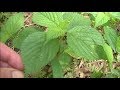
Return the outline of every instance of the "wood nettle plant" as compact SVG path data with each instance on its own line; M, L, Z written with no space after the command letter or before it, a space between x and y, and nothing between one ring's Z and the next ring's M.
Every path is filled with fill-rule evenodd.
M99 60L101 59L106 60L109 64L110 69L112 69L112 62L118 59L113 54L115 53L120 54L120 36L117 30L115 30L113 23L120 21L120 13L108 12L87 12L90 18L86 18L83 14L74 12L34 12L32 16L32 21L35 25L39 25L43 27L46 27L46 30L43 30L34 26L26 27L24 25L24 16L22 12L19 13L17 13L9 18L7 22L2 27L0 31L1 41L5 43L8 40L12 40L13 44L16 48L20 49L21 53L20 53L24 64L25 66L25 75L34 74L38 73L39 72L48 64L50 64L53 72L53 77L58 78L62 78L64 74L62 65L65 63L68 63L74 58L78 59L83 58L87 61ZM102 33L98 30L100 28L103 30Z

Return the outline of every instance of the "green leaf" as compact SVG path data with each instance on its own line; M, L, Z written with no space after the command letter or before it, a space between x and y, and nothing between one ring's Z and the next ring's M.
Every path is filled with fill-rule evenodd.
M58 58L59 61L61 66L62 66L63 69L66 69L67 66L69 66L72 59L67 53L62 53Z
M72 29L67 33L69 33L73 36L77 37L75 38L81 40L90 45L95 45L95 44L99 45L103 45L105 43L103 38L101 34L95 29L88 26L78 26Z
M59 60L55 59L56 60L52 60L51 65L52 65L53 75L54 78L63 78L63 71L61 66L59 62Z
M69 48L65 49L65 53L67 53L72 57L78 59L82 58L81 57L77 55L68 47Z
M111 73L107 73L105 77L106 78L119 78L117 76Z
M67 68L69 66L72 59L68 54L64 53L61 54L51 62L53 73L53 77L56 78L63 78L64 71L63 70Z
M95 19L95 27L101 26L102 25L106 23L110 20L110 17L108 16L104 13L103 12L99 12L96 18Z
M111 69L111 73L116 76L119 77L120 77L120 70L115 69Z
M28 35L38 31L39 30L37 30L33 27L28 27L26 28L22 31L19 33L18 37L17 37L13 40L13 44L16 48L20 49L22 43Z
M103 48L107 56L107 59L111 68L112 68L112 63L114 60L112 48L107 44L105 43L103 46Z
M53 40L46 42L46 33L42 32L36 32L34 33L29 35L23 42L21 49L21 51L23 62L25 66L25 73L28 74L39 72L42 68L50 62L56 55L59 49L59 43L56 39L54 40Z
M65 34L66 30L66 28L68 24L66 23L69 23L64 20L63 19L63 13L61 12L39 12L41 13L36 12L34 13L33 14L33 19L32 17L33 22L39 25L47 27L47 37L48 41L50 39L56 38Z
M63 21L63 17L61 16L64 15L60 12L34 12L33 15L32 19L35 24L36 22L36 24L48 27L58 26L61 21Z
M82 15L77 13L67 12L69 13L64 13L63 18L65 19L63 20L68 20L70 24L69 23L68 30L74 28L72 27L81 26L90 26L91 24L91 22L89 18L86 18Z
M67 39L68 45L77 56L81 56L87 59L92 60L98 59L98 56L94 49L90 46L95 44L99 45L103 45L104 43L104 41L101 35L98 31L93 29L94 28L86 27L78 26L70 30L69 31L67 35Z
M119 61L120 63L120 52L117 56L117 61Z
M117 41L116 46L117 52L120 52L120 35L118 38L117 36Z
M77 13L71 12L65 12L63 15L63 19L68 21L71 22Z
M112 16L118 19L120 19L120 12L109 12Z
M93 71L91 75L91 78L101 78L103 75L104 74L99 71Z
M9 18L5 24L1 29L0 36L2 37L0 37L2 42L6 42L11 36L12 38L13 33L14 34L24 26L24 18L23 13L18 13L14 15Z
M113 29L109 27L104 27L104 34L105 32L104 36L108 43L112 48L115 52L116 50L116 46L117 38L117 34L116 30Z
M98 12L88 12L91 14L95 17L98 15Z
M60 36L64 36L66 31L67 31L68 22L64 21L65 22L62 22L58 25L60 26L49 27L48 26L47 37L48 40L56 38ZM60 27L62 28L59 28Z
M99 57L99 59L102 59L107 60L107 56L105 51L104 51L103 47L99 45L95 45L95 50Z

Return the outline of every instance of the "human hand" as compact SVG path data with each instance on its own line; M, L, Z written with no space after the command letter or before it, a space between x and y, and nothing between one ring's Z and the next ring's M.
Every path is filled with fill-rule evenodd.
M24 76L23 72L22 71L24 67L21 59L20 55L18 54L10 48L8 47L4 44L0 42L0 78L23 78Z

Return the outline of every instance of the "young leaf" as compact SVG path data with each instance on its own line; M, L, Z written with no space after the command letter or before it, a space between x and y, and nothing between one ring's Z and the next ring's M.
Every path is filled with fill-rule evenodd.
M109 12L112 16L120 20L120 12Z
M107 56L107 59L109 63L111 69L112 67L112 63L114 60L112 48L107 44L105 43L103 46L103 48Z
M97 54L99 57L99 59L102 59L107 60L107 56L105 51L104 51L103 47L99 45L95 45L95 50Z
M72 34L70 35L77 37L75 38L81 40L90 45L95 45L95 44L99 45L103 45L105 43L103 38L101 34L95 29L88 26L78 26L68 31L68 33Z
M58 58L59 61L61 66L62 66L63 69L66 69L67 66L69 66L72 59L67 53L62 53Z
M1 29L0 35L1 35L0 39L1 38L0 42L1 41L5 43L11 36L12 38L13 33L14 34L24 26L24 18L23 13L16 13L16 14L10 17L5 24Z
M64 22L66 21L62 22L58 25L60 26L48 27L47 36L47 38L48 40L56 38L60 36L64 36L64 35L67 30L68 22ZM63 26L63 24L64 24L64 25Z
M117 52L120 52L120 35L118 38L117 36L117 41L116 46Z
M113 29L109 27L104 27L104 34L105 32L104 36L108 43L112 48L115 52L116 50L116 46L117 38L117 34L116 30Z
M82 58L81 57L77 55L68 47L69 48L65 49L65 53L69 54L71 57L78 59Z
M63 16L61 15L64 15L60 12L34 12L33 15L32 19L34 23L35 23L39 25L49 27L58 26L61 21L63 21Z
M21 30L20 34L17 36L19 37L17 37L13 40L13 44L16 48L20 49L22 43L28 35L38 31L39 30L34 29L36 28L30 27L25 28L22 32Z
M71 12L65 13L64 12L63 18L65 19L63 20L68 20L70 24L69 23L68 30L74 28L72 27L81 26L90 26L91 24L91 22L89 18L86 18L80 14L76 13L71 13L73 12L70 13Z
M106 13L101 12L100 11L95 19L95 27L97 27L106 23L110 20L110 17L105 14Z
M42 12L40 13L36 12L34 13L33 14L33 19L32 17L33 22L37 24L42 26L46 26L47 28L47 37L48 41L50 39L56 38L60 36L64 35L64 34L66 31L67 22L63 20L63 13L61 12ZM63 26L64 25L66 26Z
M90 46L95 44L99 45L103 45L104 43L104 41L100 33L93 29L94 28L86 27L78 26L68 31L67 38L68 45L77 56L81 56L87 59L91 60L98 59L98 56L94 49Z
M46 44L46 33L42 32L36 32L32 34L31 34L23 41L21 49L22 59L23 57L23 62L25 66L25 72L26 74L30 74L33 73L33 74L37 72L51 61L56 55L59 49L59 43L56 39L54 40L48 41Z
M51 65L52 65L53 75L54 78L63 78L63 73L62 66L60 64L58 59L54 59L56 60L52 60Z

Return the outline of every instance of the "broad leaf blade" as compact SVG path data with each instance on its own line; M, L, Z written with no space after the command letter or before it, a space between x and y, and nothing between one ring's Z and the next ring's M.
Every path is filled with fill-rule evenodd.
M18 13L14 15L9 18L5 24L1 29L0 36L1 34L1 40L2 42L6 42L8 38L9 40L10 36L11 38L13 34L14 34L24 26L24 18L23 13Z
M77 55L68 47L69 48L65 49L65 52L71 56L72 57L78 59L82 58L81 57Z
M100 11L95 19L95 27L97 27L106 23L110 20L110 17L105 14L106 13L101 12Z
M53 75L54 78L63 78L63 73L62 66L60 64L58 59L54 59L56 60L52 60L51 65L52 65Z
M67 32L72 34L70 35L74 35L76 38L77 39L81 40L90 45L95 45L93 44L102 45L105 43L103 38L101 34L95 29L88 26L78 26L74 28L68 31L70 32Z
M105 27L104 30L105 33L104 36L108 43L112 48L115 52L116 50L116 46L117 38L117 34L116 30L113 29L109 27Z
M56 38L65 34L66 30L67 25L68 27L68 21L67 23L64 19L63 21L63 13L61 12L42 12L40 13L37 12L33 13L33 19L32 17L33 22L39 25L47 27L47 38L48 40Z
M103 48L102 46L98 45L96 45L95 48L97 55L98 53L99 59L102 59L107 60L108 59L106 53Z
M18 36L19 37L17 37L13 40L13 44L16 48L20 49L22 43L28 35L38 31L37 29L36 31L36 29L32 27L27 27L29 28L22 29L24 30L20 32Z
M110 12L111 15L116 18L120 20L120 12Z
M112 48L107 44L105 43L103 46L103 48L107 56L107 59L111 68L112 68L112 63L114 60Z
M58 58L59 61L61 66L62 66L63 70L64 69L68 68L66 67L69 66L72 59L67 53L62 53Z
M67 31L68 22L64 21L65 22L62 22L58 25L60 26L48 27L47 36L48 41L49 40L51 39L58 38L60 36L64 36L66 31Z
M67 39L68 45L76 55L81 57L81 56L87 59L92 60L98 59L98 56L94 49L90 46L95 44L99 45L103 45L104 43L104 41L102 37L99 32L98 32L95 30L91 28L86 27L82 27L78 26L79 27L76 27L70 30L69 31L67 35Z
M56 55L59 49L59 44L57 40L52 40L46 43L46 34L43 32L38 32L34 33L28 36L24 41L21 48L21 52L23 60L23 62L25 65L25 73L28 74L39 72L39 70L49 63Z
M33 15L32 19L35 24L36 22L36 24L48 27L58 26L59 24L63 19L62 15L64 15L60 12L34 12Z
M117 41L116 46L117 52L120 52L120 35L118 38L117 36Z
M91 24L91 22L89 18L86 18L80 14L76 13L68 12L69 13L64 13L63 18L65 19L63 20L68 20L70 24L69 25L68 30L74 28L72 27L81 26L90 26Z

